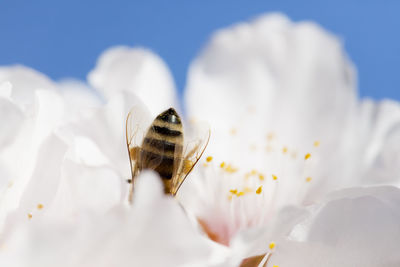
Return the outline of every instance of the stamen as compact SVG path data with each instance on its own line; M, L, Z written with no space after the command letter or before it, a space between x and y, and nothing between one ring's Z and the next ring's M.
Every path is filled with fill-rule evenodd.
M259 186L256 191L256 194L261 194L262 192L262 186Z
M237 189L232 189L231 188L230 193L235 194L237 194Z
M253 191L250 187L245 187L243 191L245 192L243 193L249 193Z
M260 181L264 181L265 177L263 174L259 174L259 177Z
M276 242L271 242L269 245L269 247L271 250L274 249L276 244L274 243Z
M309 159L311 156L311 154L309 153L307 153L304 158L305 158L305 160Z
M39 203L37 206L37 209L41 210L41 208L42 210L44 206L42 206L44 205Z
M320 144L320 142L319 141L315 141L314 143L314 147L318 147Z
M306 180L306 182L309 182L313 179L311 177L307 177Z
M287 147L283 147L282 150L282 151L285 155L288 151L288 148Z
M271 132L267 134L267 139L268 141L272 141L273 140L275 136L273 132Z
M238 169L234 167L230 164L228 164L225 169L225 171L227 171L229 173L233 173L237 171Z
M30 213L27 214L28 218L28 219L32 219L32 214Z
M206 159L207 162L211 162L213 158L212 156L208 156Z
M224 168L226 164L225 162L222 162L220 165L221 168Z
M236 135L237 131L235 128L233 128L230 130L230 134L233 136Z
M278 178L276 175L272 174L272 176L273 180L277 180Z

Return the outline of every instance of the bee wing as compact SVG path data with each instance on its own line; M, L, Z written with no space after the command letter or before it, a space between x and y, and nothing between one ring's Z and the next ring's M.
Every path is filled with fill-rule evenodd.
M137 172L136 167L137 160L143 140L152 122L151 112L141 103L136 103L131 109L127 116L126 123L126 141L129 154L130 162L132 173L132 179L136 176Z
M173 190L172 194L175 195L184 181L188 175L192 170L199 160L203 154L208 144L210 137L211 132L209 127L206 123L193 122L189 124L188 129L185 129L185 139L182 157L176 167L174 165L173 186Z

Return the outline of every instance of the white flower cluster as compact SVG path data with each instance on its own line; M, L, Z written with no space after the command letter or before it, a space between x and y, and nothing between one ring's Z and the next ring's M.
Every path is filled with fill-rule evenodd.
M87 267L126 266L183 266L348 267L399 266L400 218L400 103L393 101L358 100L356 91L355 70L344 53L341 44L335 37L310 22L293 23L278 13L218 31L190 67L185 97L185 121L205 120L211 127L211 139L203 156L188 177L175 198L164 195L159 177L152 172L144 172L138 177L132 204L128 202L129 179L131 174L125 136L125 119L132 105L144 105L155 115L172 106L179 110L173 79L162 60L146 49L118 47L106 51L88 76L88 84L75 81L54 82L34 70L22 66L0 67L0 117L3 126L0 135L0 266L14 267L77 266Z

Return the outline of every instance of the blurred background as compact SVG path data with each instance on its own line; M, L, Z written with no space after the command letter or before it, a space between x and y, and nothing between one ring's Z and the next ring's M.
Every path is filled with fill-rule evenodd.
M240 21L248 20L266 12L283 12L295 21L308 20L315 21L343 40L347 53L358 69L359 92L361 96L377 99L390 98L400 100L400 1L396 0L337 0L333 1L307 0L266 0L262 1L216 0L189 1L185 0L158 1L154 0L138 1L125 1L73 0L65 1L43 0L0 0L0 65L23 64L33 68L56 80L71 77L85 80L87 74L94 66L98 57L105 49L115 45L144 46L159 54L169 66L180 93L185 86L188 66L214 31Z

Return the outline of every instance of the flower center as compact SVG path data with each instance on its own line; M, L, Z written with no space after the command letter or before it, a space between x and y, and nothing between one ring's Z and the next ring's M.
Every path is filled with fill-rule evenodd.
M257 153L258 159L258 166L243 166L225 161L218 162L211 156L206 157L201 167L197 168L196 173L198 177L193 177L189 180L201 193L199 199L187 209L193 212L202 228L211 240L228 246L232 238L239 232L249 228L267 225L271 220L278 209L286 205L301 203L313 180L313 165L317 149L320 145L319 140L310 145L310 151L301 152L297 150L279 143L275 135L268 133L265 146L249 146L248 154Z

